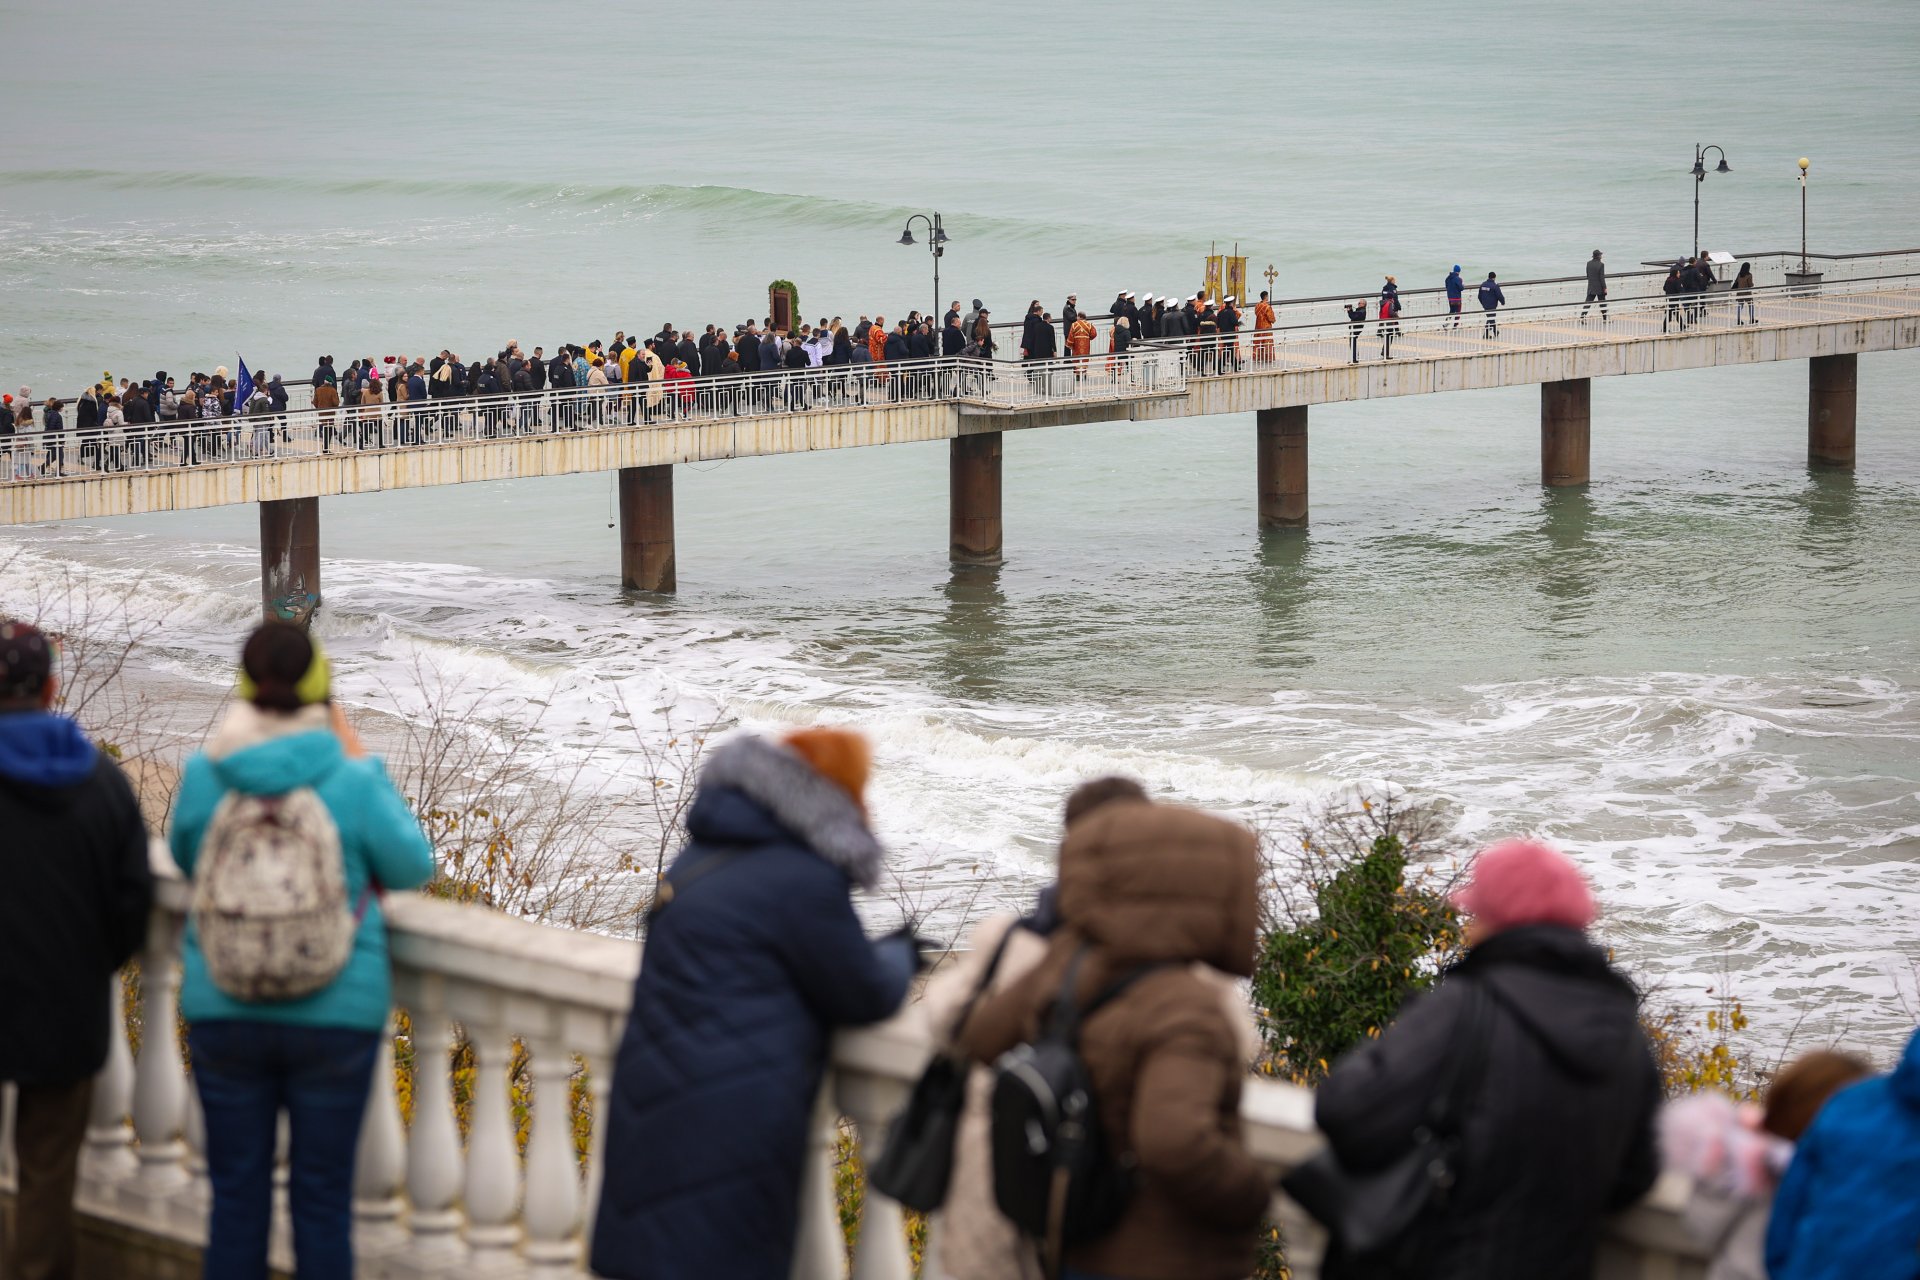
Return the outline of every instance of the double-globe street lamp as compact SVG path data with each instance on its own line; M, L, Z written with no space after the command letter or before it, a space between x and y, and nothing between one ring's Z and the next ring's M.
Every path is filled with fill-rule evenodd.
M949 237L942 226L940 213L936 212L930 216L926 214L915 214L910 216L897 243L904 246L911 246L917 243L912 230L915 220L927 223L928 243L933 259L933 280L935 295L935 306L929 314L935 324L939 323L940 312L939 264Z
M1695 179L1694 208L1694 256L1697 260L1700 253L1699 220L1700 198L1700 189L1708 172L1704 164L1704 157L1707 151L1719 152L1720 159L1714 172L1725 174L1731 172L1723 151L1719 146L1710 144L1704 147L1696 145L1696 160L1691 172Z

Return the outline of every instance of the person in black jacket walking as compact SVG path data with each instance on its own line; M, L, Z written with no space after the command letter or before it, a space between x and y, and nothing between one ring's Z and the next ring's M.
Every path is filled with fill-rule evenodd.
M607 1102L605 1174L591 1244L591 1270L612 1280L709 1277L728 1280L787 1280L799 1224L799 1194L810 1122L835 1028L879 1022L900 1007L918 963L916 941L906 928L876 941L865 936L850 891L879 884L884 853L868 827L863 801L871 757L864 738L841 729L798 730L780 742L741 736L716 750L704 766L686 822L689 841L668 871L655 905Z
M0 1261L0 1275L33 1277L74 1275L73 1199L78 1159L89 1115L93 1079L107 1061L111 1020L119 1016L117 972L144 940L153 891L147 833L132 789L111 758L96 749L75 721L51 711L58 687L52 644L35 626L0 619L0 830L0 1005L0 1080L16 1086L14 1145L18 1172L13 1234Z
M1592 1275L1603 1218L1641 1198L1659 1173L1653 1123L1662 1096L1659 1074L1639 1021L1639 995L1586 934L1595 913L1591 891L1566 855L1532 840L1508 840L1481 852L1454 904L1470 918L1467 954L1431 992L1410 1003L1384 1034L1343 1054L1316 1095L1316 1120L1345 1169L1357 1174L1384 1169L1412 1150L1452 1056L1467 1052L1462 1029L1477 1002L1484 1064L1478 1080L1464 1080L1458 1180L1445 1213L1419 1227L1420 1257L1414 1270L1366 1268L1334 1255L1323 1273L1333 1280L1359 1276L1377 1280L1583 1280Z

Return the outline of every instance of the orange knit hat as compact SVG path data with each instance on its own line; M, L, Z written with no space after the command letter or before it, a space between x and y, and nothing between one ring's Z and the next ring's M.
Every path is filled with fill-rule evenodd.
M864 809L864 791L871 773L872 757L871 746L864 736L855 731L825 727L816 727L797 730L785 736L782 742L801 756L821 776L841 787Z

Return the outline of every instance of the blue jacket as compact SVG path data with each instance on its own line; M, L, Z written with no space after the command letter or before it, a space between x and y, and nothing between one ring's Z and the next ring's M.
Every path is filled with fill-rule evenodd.
M1445 280L1445 288L1448 299L1457 301L1463 297L1464 285L1461 274L1456 271L1448 274Z
M690 841L667 874L680 887L652 922L611 1086L604 1179L590 1256L594 1273L619 1280L788 1280L798 1220L798 1194L812 1111L834 1027L881 1021L900 1005L915 967L913 944L903 934L870 942L850 902L850 885L872 886L880 870L880 850L848 795L813 772L796 753L753 737L730 742L709 759L687 820Z
M307 785L315 790L339 827L349 903L358 904L371 876L382 890L408 890L424 884L435 871L431 846L378 758L349 759L317 707L287 718L237 702L206 751L196 754L185 769L169 841L174 860L190 877L214 810L229 790L274 796ZM330 986L303 999L272 1003L243 1003L222 993L210 980L192 923L188 925L184 946L181 1012L186 1021L245 1020L374 1031L385 1029L392 1000L386 928L378 900L369 896L348 963Z
M1481 306L1488 311L1492 311L1506 302L1503 291L1495 280L1489 279L1482 282L1478 289L1478 299Z
M1920 1032L1915 1032L1893 1074L1867 1080L1843 1090L1826 1103L1804 1136L1774 1198L1766 1244L1767 1269L1773 1280L1913 1280L1920 1277Z

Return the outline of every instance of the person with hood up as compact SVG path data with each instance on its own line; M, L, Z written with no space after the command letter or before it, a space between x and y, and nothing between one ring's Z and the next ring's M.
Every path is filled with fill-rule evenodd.
M1689 1095L1668 1104L1659 1117L1664 1168L1685 1174L1693 1183L1682 1218L1689 1234L1713 1255L1704 1280L1768 1280L1764 1252L1771 1194L1793 1155L1795 1145L1831 1094L1872 1074L1869 1064L1854 1055L1823 1050L1805 1054L1777 1072L1767 1086L1764 1106L1740 1106L1724 1094L1710 1091Z
M78 1161L88 1122L93 1081L107 1060L111 1020L119 1016L117 972L144 941L153 894L147 832L132 788L110 756L94 747L79 724L53 710L59 687L54 641L29 623L0 619L0 825L8 834L0 846L0 1082L16 1086L13 1145L15 1164L14 1228L0 1254L0 1275L36 1279L72 1276L75 1256L73 1201Z
M1585 877L1564 854L1538 841L1511 838L1481 851L1453 902L1469 918L1467 954L1427 993L1409 1003L1379 1038L1363 1041L1340 1058L1316 1093L1315 1119L1344 1168L1355 1175L1383 1170L1414 1149L1452 1055L1470 1051L1461 1039L1478 1028L1486 1055L1478 1080L1467 1080L1458 1140L1460 1176L1444 1215L1422 1223L1417 1270L1361 1270L1333 1249L1323 1273L1331 1280L1357 1275L1434 1280L1574 1280L1592 1275L1604 1217L1639 1200L1658 1176L1653 1123L1662 1092L1659 1074L1639 1021L1639 995L1586 934L1596 911Z
M1497 308L1507 302L1497 280L1495 272L1490 271L1478 289L1477 296L1485 316L1483 336L1489 338L1496 337L1498 333Z
M994 1198L990 1153L990 1107L993 1072L979 1064L972 1071L956 1135L951 1180L938 1223L940 1280L1042 1280L1036 1251L999 1210ZM1060 927L1057 884L1042 890L1032 910L1023 916L1003 915L985 920L973 930L966 948L928 981L920 1009L937 1037L948 1037L975 992L984 995L1004 991L1046 959L1049 941ZM1064 829L1069 834L1094 813L1113 803L1151 803L1138 783L1123 777L1103 777L1081 784L1066 798ZM1211 989L1235 1028L1244 1060L1251 1063L1261 1047L1249 1006L1232 979L1196 961L1189 970Z
M273 1210L277 1116L284 1110L290 1131L289 1196L296 1270L301 1276L352 1276L352 1175L359 1132L392 1002L387 933L379 892L414 889L435 872L433 850L379 758L368 756L331 696L328 661L303 626L270 621L252 632L242 650L239 695L205 747L184 770L170 840L174 861L191 878L220 827L229 797L280 797L311 791L331 819L355 918L350 955L330 983L309 995L284 1001L243 1001L215 984L194 919L184 935L180 1005L204 1117L212 1207L203 1265L207 1280L264 1276Z
M1077 962L1076 993L1084 1004L1122 979L1134 979L1082 1022L1078 1039L1110 1150L1135 1168L1134 1190L1118 1223L1106 1234L1065 1251L1066 1275L1134 1280L1240 1280L1254 1269L1257 1228L1271 1198L1270 1182L1245 1149L1238 1108L1246 1069L1244 1025L1222 999L1222 987L1253 972L1258 913L1256 841L1247 828L1194 810L1119 798L1073 824L1060 848L1057 902L1059 921L1041 961L1012 984L980 1001L955 1039L974 1061L990 1065L1014 1045L1037 1036L1071 966Z
M707 758L686 822L688 841L659 885L606 1108L605 1172L591 1245L591 1270L611 1280L710 1277L732 1280L788 1280L799 1221L798 1201L811 1119L834 1029L878 1022L899 1008L918 965L917 942L906 928L874 942L864 932L849 895L879 883L885 854L869 827L864 800L872 763L865 738L841 729L811 727L776 740L736 737Z
M1775 1196L1766 1238L1766 1261L1770 1280L1913 1280L1920 1275L1920 1032L1915 1032L1891 1074L1874 1077L1839 1091L1820 1109L1801 1138Z

